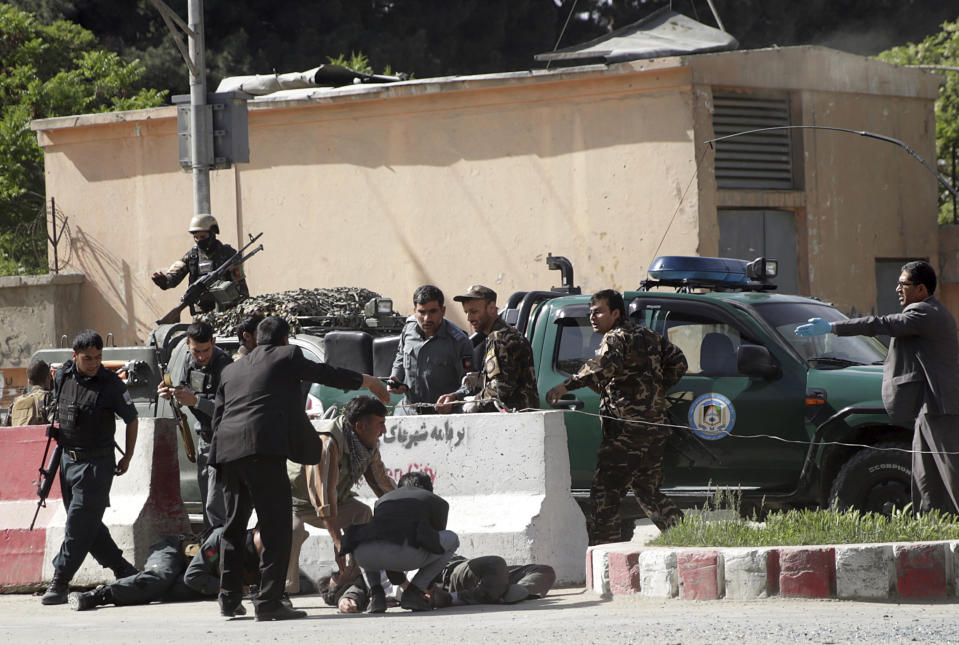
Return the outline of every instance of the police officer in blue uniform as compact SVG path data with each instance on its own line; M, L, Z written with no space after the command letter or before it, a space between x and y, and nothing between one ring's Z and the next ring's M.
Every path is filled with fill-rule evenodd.
M73 356L56 373L54 387L59 425L57 440L63 451L59 473L63 504L67 515L63 542L53 561L54 571L52 581L41 600L44 605L66 604L69 583L89 552L103 567L111 569L118 580L138 572L125 558L101 520L109 503L109 495L114 475L122 475L128 470L136 442L138 425L137 412L125 385L116 374L102 366L103 339L94 330L85 330L77 335L73 344ZM114 451L115 415L119 415L126 424L125 453L117 463Z
M197 421L194 427L199 439L197 450L197 471L205 528L210 528L225 525L226 511L222 485L217 479L214 468L209 465L208 460L212 438L212 420L214 409L214 401L223 368L233 362L228 354L215 345L213 327L207 322L194 322L187 328L186 335L189 354L177 387L169 388L162 381L157 388L159 396L166 399L173 397L182 405L189 406Z

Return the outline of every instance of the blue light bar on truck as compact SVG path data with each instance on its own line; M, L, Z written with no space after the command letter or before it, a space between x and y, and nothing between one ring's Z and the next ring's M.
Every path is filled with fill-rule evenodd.
M662 256L655 259L648 270L650 277L656 280L671 282L675 281L708 282L734 285L739 284L744 285L748 283L747 268L748 262L740 259L705 257L677 256Z

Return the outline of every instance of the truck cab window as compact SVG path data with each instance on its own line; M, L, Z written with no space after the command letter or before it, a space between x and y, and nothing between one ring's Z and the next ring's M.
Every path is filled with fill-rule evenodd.
M594 332L588 321L588 318L578 318L562 318L558 327L558 340L555 361L555 368L559 371L568 375L576 373L585 362L596 355L602 340L602 336Z

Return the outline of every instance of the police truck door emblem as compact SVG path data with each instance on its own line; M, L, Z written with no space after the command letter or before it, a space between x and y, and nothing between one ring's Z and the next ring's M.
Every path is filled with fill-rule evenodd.
M729 434L735 424L736 416L734 407L728 398L718 393L707 393L700 396L691 404L688 416L688 421L695 434L704 439L711 440L721 439Z

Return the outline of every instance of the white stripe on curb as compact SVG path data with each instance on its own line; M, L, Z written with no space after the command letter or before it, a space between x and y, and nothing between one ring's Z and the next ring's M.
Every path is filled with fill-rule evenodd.
M841 599L887 599L894 593L896 580L893 548L891 544L859 544L855 545L838 545L835 550L836 566L836 587L837 597Z

